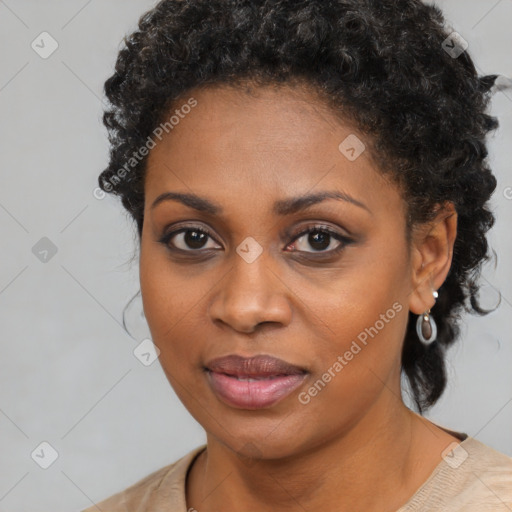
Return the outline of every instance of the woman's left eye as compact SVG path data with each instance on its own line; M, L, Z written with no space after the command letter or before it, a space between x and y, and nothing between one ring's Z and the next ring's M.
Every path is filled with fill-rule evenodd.
M291 244L288 244L285 248L294 247L293 252L326 253L337 253L344 249L352 240L324 226L312 226L296 235ZM215 241L210 232L204 228L190 226L179 229L164 235L159 241L171 250L175 250L185 252L200 252L201 249L218 249L216 242L208 246L208 240ZM306 250L307 245L313 248L313 251Z
M295 241L293 245L297 245L299 249L293 249L299 252L326 253L335 253L341 251L351 240L347 237L340 234L328 228L319 226L312 226L294 238ZM302 249L308 245L313 248L313 251L309 251ZM334 248L332 246L333 242L337 242ZM291 244L286 247L292 246Z

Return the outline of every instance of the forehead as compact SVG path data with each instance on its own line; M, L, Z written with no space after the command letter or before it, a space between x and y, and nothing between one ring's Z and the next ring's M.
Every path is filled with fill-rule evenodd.
M145 187L147 204L167 189L185 191L205 196L218 198L218 202L232 202L238 197L242 201L257 195L259 205L264 198L280 199L318 190L341 190L376 204L385 202L390 207L399 206L400 198L396 189L382 175L369 155L367 138L350 123L341 121L311 88L276 86L253 86L233 87L219 86L193 90L174 104L168 115L180 120L157 143L148 156ZM194 108L179 110L192 99L196 102Z

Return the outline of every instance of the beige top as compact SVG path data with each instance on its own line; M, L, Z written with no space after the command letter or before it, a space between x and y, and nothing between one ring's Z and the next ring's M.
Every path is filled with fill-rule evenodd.
M444 457L424 483L398 512L512 512L512 458L493 449L466 434L449 431L463 441ZM98 512L98 509L107 512L187 512L185 486L187 473L196 457L205 449L206 444L196 448L175 462L150 474L126 489L99 503L81 512Z

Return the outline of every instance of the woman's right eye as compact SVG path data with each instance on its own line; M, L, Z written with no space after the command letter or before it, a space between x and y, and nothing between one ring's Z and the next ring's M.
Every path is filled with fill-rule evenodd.
M201 229L194 227L186 227L169 233L163 236L160 242L167 246L171 250L175 249L187 252L195 252L201 249L215 249L218 247L209 247L204 243L209 239L213 239L212 235L202 227Z

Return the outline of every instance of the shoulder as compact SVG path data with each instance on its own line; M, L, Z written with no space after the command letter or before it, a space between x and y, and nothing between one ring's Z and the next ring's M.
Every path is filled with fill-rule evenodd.
M499 452L492 448L473 438L468 438L466 443L462 443L461 447L466 450L465 458L460 467L467 475L467 481L471 480L481 483L474 488L473 492L478 492L484 488L506 501L508 505L512 504L512 457ZM467 468L462 467L467 461Z
M468 437L465 442L461 443L461 446L464 447L468 455L468 460L475 462L479 461L480 463L484 463L484 467L483 470L488 469L502 470L510 472L512 469L512 457L498 451L479 441L474 438ZM512 473L507 473L511 476L512 476Z
M471 437L467 437L462 443L455 445L453 449L444 455L443 459L436 470L415 495L411 501L403 508L403 512L416 511L471 512L509 512L512 508L512 458L494 449Z
M185 479L188 470L196 456L205 449L206 444L196 448L174 462L151 473L125 489L80 512L96 512L101 509L110 512L138 512L144 510L149 510L148 505L156 505L163 500L169 505L176 505L176 511L185 508Z
M458 489L457 501L460 505L460 510L497 511L509 511L512 507L512 458L492 448L473 438L469 438L458 446L465 451L459 453L460 464L451 464L455 467L450 467L448 462L449 468L454 475L452 479L454 488Z

